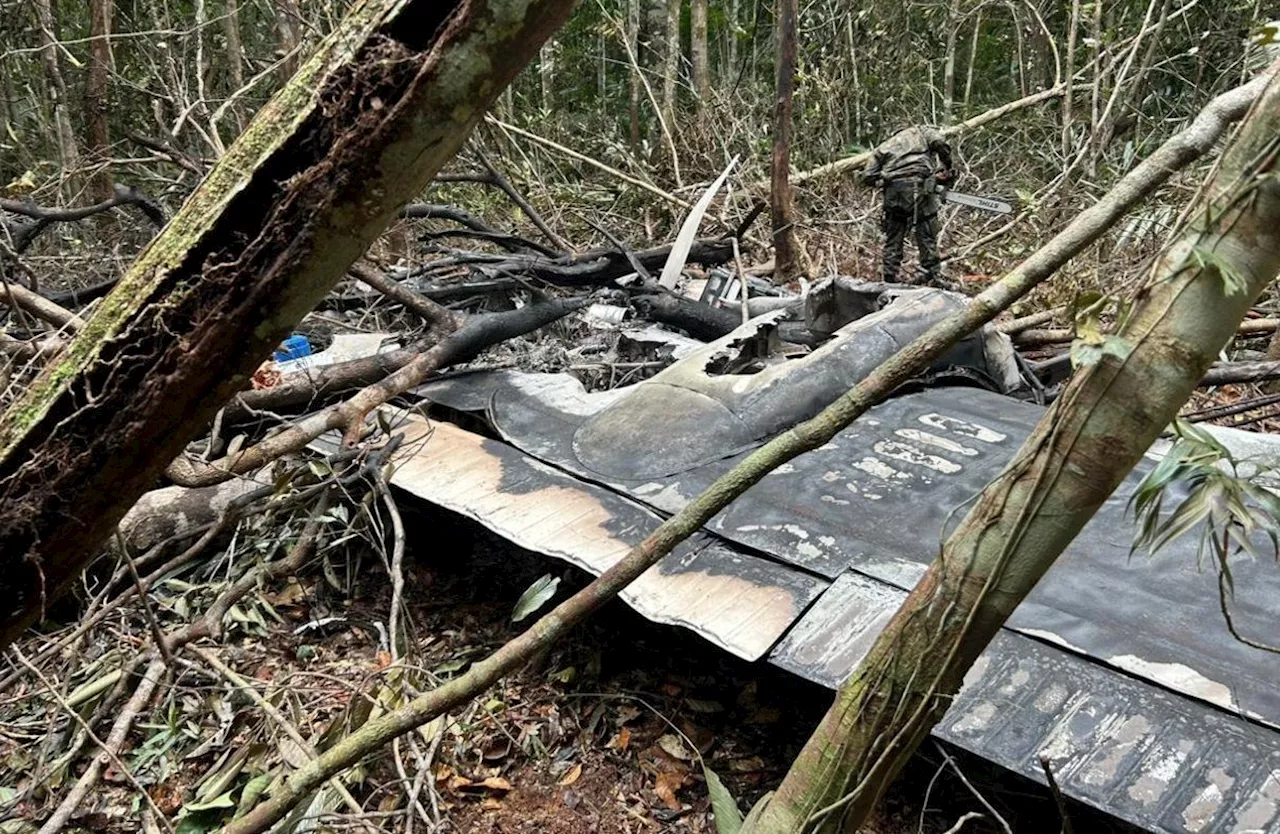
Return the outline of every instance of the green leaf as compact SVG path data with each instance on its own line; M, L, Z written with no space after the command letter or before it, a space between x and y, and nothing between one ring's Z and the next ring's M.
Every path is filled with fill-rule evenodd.
M455 658L455 659L444 662L433 669L433 673L439 675L444 675L459 671L467 666L471 662L464 658Z
M529 586L518 600L512 613L512 622L519 622L538 610L555 596L560 579L549 574L545 574Z
M222 828L222 815L212 811L189 814L180 819L175 827L175 834L209 834Z
M255 805L260 797L264 794L271 781L272 771L266 771L251 779L243 788L237 808L236 816L242 815Z
M1203 272L1214 271L1220 276L1223 282L1223 290L1229 296L1239 295L1248 291L1249 283L1248 278L1240 274L1235 265L1212 249L1199 244L1193 247L1191 251L1191 257L1196 263L1198 268Z
M1073 368L1086 368L1096 365L1102 357L1103 353L1101 347L1079 340L1072 342L1070 353L1071 361Z
M188 812L193 813L210 810L233 808L237 805L232 798L233 791L227 791L205 802L197 802L184 805L184 809Z
M738 834L743 825L743 816L734 798L715 772L704 763L703 769L714 817L717 834Z

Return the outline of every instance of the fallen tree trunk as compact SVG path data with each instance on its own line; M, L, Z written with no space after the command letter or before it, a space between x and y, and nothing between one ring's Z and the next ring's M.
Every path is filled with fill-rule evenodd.
M430 267L467 265L486 279L493 280L512 275L519 275L560 286L598 286L608 284L635 272L631 257L651 273L660 272L672 250L671 244L627 254L616 249L596 249L577 255L553 258L524 255L505 256L482 253L457 254ZM697 263L706 266L726 265L733 258L732 241L728 239L694 241L685 263Z
M74 332L80 330L84 325L83 319L54 302L23 286L14 282L5 282L0 291L0 302L28 313L54 326Z
M585 304L585 299L565 299L530 305L512 311L470 317L456 331L424 352L414 353L392 373L367 385L345 402L307 417L254 446L210 463L183 456L175 459L165 472L172 481L187 487L210 486L257 469L287 453L300 451L309 443L329 430L341 429L347 438L357 434L365 417L374 409L428 379L435 371L475 357L481 350L517 335L529 332L557 320Z
M1280 361L1259 361L1255 362L1239 362L1217 363L1206 373L1198 386L1205 387L1229 384L1249 383L1280 379Z
M1013 341L1017 346L1030 349L1068 343L1074 340L1076 335L1074 330L1069 328L1056 328L1047 330L1027 329L1012 334ZM1247 319L1241 323L1236 332L1237 337L1254 337L1266 335L1276 332L1280 321L1276 319Z
M160 235L153 241L67 350L0 419L0 548L8 567L1 580L0 646L5 645L75 578L125 512L258 366L397 214L453 156L491 103L567 16L574 0L363 0L261 112Z

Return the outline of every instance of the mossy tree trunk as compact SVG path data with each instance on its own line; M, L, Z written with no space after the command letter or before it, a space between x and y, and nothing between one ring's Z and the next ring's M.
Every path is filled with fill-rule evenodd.
M0 552L7 565L0 582L0 647L6 644L75 578L125 512L231 395L244 388L254 369L460 147L487 108L566 18L575 0L362 0L285 87L267 104L160 235L147 248L65 352L0 419Z
M999 478L989 485L847 683L768 804L743 828L744 834L858 831L894 776L948 708L967 671L1004 622L1170 422L1280 266L1280 83L1273 80L1208 186L1194 222L1163 255L1117 335L1108 338L1096 361L1082 368Z

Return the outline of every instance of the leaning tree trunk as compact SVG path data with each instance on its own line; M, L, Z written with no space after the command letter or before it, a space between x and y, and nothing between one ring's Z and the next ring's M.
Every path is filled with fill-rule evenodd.
M792 280L802 272L802 256L795 228L795 210L790 178L790 154L793 114L793 96L796 55L798 0L780 0L778 5L776 90L771 167L771 210L775 256L775 276L779 282Z
M73 580L122 515L232 394L244 387L255 368L459 148L488 107L568 15L574 0L364 0L260 113L174 218L145 251L58 361L0 419L0 551L9 566L0 579L0 647L8 642Z
M1139 296L1139 304L1093 363L1081 369L1006 469L984 492L854 673L772 797L744 832L751 834L858 831L887 786L950 705L964 675L1016 607L1174 417L1255 300L1280 269L1280 84L1274 81L1226 154L1192 226L1165 252Z

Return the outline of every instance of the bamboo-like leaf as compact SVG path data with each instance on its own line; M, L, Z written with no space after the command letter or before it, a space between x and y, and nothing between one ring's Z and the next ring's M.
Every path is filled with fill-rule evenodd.
M717 834L738 834L742 827L743 817L733 796L714 771L704 763L703 769L714 817Z
M560 579L549 574L545 574L529 586L518 600L512 613L512 622L519 622L538 610L555 596Z

